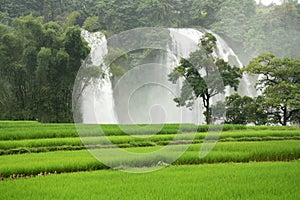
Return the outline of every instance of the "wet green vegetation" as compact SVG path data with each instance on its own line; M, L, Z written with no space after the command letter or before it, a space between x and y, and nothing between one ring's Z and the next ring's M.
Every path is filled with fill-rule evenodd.
M200 199L205 199L209 197L213 199L263 199L267 196L273 199L295 199L299 194L295 188L299 179L300 139L300 127L224 125L220 135L216 132L221 126L197 126L189 124L145 125L136 126L132 125L89 125L93 127L101 127L102 133L85 131L81 139L74 124L44 124L28 121L23 122L1 121L0 126L0 180L0 187L4 192L0 193L1 199L20 199L33 198L35 194L44 199L51 199L64 196L69 198L98 199L113 199L117 198L136 199L144 195L145 199L151 199L161 197L188 197ZM109 157L109 152L118 147L128 152L143 153L155 152L169 145L171 154L180 151L190 144L187 149L172 165L153 173L140 174L138 175L116 171L110 168L121 166L125 167L155 168L169 162L169 157L165 155L141 159L118 157ZM199 153L207 136L216 134L218 142L207 156L200 158ZM96 154L100 152L107 156L103 159L111 161L109 167L97 160L90 152ZM167 187L160 194L156 194L163 184ZM161 127L163 128L156 134L149 134ZM98 185L100 189L93 190L93 184ZM179 191L173 191L171 187L180 187ZM151 183L153 193L147 192ZM67 194L75 188L78 193ZM64 188L56 188L65 183ZM137 188L137 192L133 192L133 187ZM29 191L24 196L24 190ZM107 192L108 186L112 191ZM119 186L121 190L115 192ZM220 191L215 193L214 188ZM90 188L82 191L84 187ZM197 191L198 186L202 192ZM126 184L121 182L126 179ZM135 182L139 181L139 187ZM221 183L225 187L220 187Z

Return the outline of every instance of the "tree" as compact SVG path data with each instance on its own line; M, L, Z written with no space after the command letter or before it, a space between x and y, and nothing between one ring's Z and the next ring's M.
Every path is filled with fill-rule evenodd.
M10 98L11 93L9 89L9 87L7 83L5 81L1 80L0 81L0 109L2 112L0 115L1 118L6 117L8 113L7 112L10 108L11 104L10 103L11 96Z
M177 104L177 106L181 106L192 107L194 100L199 98L202 99L205 110L204 114L206 118L206 123L209 124L211 123L211 98L225 91L225 86L229 86L234 88L236 91L239 84L239 78L241 78L240 70L235 66L231 66L226 62L224 60L213 57L213 53L216 45L216 38L210 33L206 33L200 40L200 49L190 54L190 58L188 60L183 58L180 62L180 65L176 67L169 75L169 79L172 83L176 83L180 77L184 78L183 85L181 89L180 97L175 98L174 100ZM201 73L202 70L205 73ZM220 75L216 72L218 71Z
M219 6L220 9L215 13L214 12L214 16L216 19L216 23L215 21L212 25L212 29L217 32L228 36L235 41L239 42L243 42L243 39L246 32L246 28L244 25L248 20L250 18L255 14L255 1L251 0L238 0L240 1L232 0L225 0L227 1L222 1Z
M264 100L265 102L264 96L261 96L260 94L260 96L252 98L252 101L248 108L247 124L248 123L253 123L256 125L264 125L268 123L268 116L266 110L264 106Z
M77 18L80 16L80 12L76 11L75 11L71 13L67 16L67 17L64 23L65 23L65 29L66 29L71 26L74 26L76 23Z
M300 109L300 59L286 58L276 58L272 53L265 53L267 54L262 54L252 60L243 70L251 74L256 74L260 75L260 80L258 81L257 88L263 91L264 103L265 108L269 117L273 123L278 123L282 125L286 126L291 119Z
M296 111L298 112L294 112L291 117L291 121L292 123L300 125L300 111Z
M262 96L256 97L257 98L252 98L248 96L243 96L243 97L237 94L234 94L227 97L226 98L226 122L232 124L246 124L253 123L256 125L262 125L267 123L267 115L262 106L263 98Z
M247 22L244 26L247 31L244 36L244 46L246 51L250 52L254 51L255 56L263 52L273 52L276 56L285 57L290 57L299 58L300 46L295 44L300 44L300 4L296 1L286 1L280 5L275 5L267 7L258 7L256 10L256 14L249 18Z
M216 22L216 13L220 10L223 0L204 0L200 1L196 0L192 0L192 2L190 6L190 8L185 8L188 10L191 17L191 23L196 24L194 25L208 26L215 22Z
M83 25L83 29L88 30L86 31L92 32L100 28L99 27L98 18L100 17L94 16L90 17L88 17L85 21Z
M1 59L0 66L1 84L0 96L1 112L0 117L4 119L20 119L33 120L37 119L43 122L70 122L73 120L72 111L72 94L73 84L77 73L83 61L89 53L89 49L86 42L84 42L81 36L81 29L75 26L69 27L65 30L62 26L54 22L45 23L41 17L36 18L31 15L18 18L13 21L13 27L0 26L0 55Z
M248 121L247 120L249 112L249 106L252 102L252 98L248 97L249 96L242 97L237 94L235 94L228 97L226 97L226 121L231 124L247 124Z
M145 1L140 1L140 3L137 9L138 14L141 15L141 20L144 26L147 24L151 26L169 26L173 25L176 21L176 15L177 17L179 11L176 10L176 6L180 3L176 0L147 0Z
M11 84L11 92L15 98L5 102L12 102L15 104L14 107L7 106L12 109L10 110L12 118L16 117L21 119L25 119L24 113L26 106L26 78L25 80L26 74L26 68L22 60L22 54L24 45L23 40L12 33L7 33L9 34L5 34L1 37L0 44L0 54L1 59L0 68L0 74L4 77L3 79L8 83L6 84ZM4 90L0 92L6 92Z

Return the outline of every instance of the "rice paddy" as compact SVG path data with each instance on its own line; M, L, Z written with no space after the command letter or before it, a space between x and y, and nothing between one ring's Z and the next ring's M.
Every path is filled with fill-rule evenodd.
M1 199L32 199L38 197L42 199L299 199L300 194L299 189L299 162L271 162L257 163L253 162L251 163L233 163L194 165L172 166L156 172L143 174L130 174L118 171L110 170L102 170L98 171L42 176L27 179L7 180L0 182Z
M202 199L299 199L300 194L298 189L300 170L300 127L224 125L223 130L218 138L218 142L207 156L200 158L199 153L207 134L213 134L215 129L207 126L197 126L189 124L146 125L140 125L141 129L131 125L98 125L103 131L104 135L99 135L95 132L87 132L80 138L74 124L44 124L28 121L19 122L7 121L0 121L0 180L0 199L32 199L38 197L42 199ZM170 165L155 172L138 174L127 173L116 170L110 167L138 167L142 169L152 169L168 163L170 158L162 154L158 156L138 159L134 157L110 156L116 148L120 148L124 151L141 154L162 150L168 144L170 155L187 147L183 154ZM109 166L98 160L92 155L103 154L103 160L110 162ZM213 132L206 132L209 128Z

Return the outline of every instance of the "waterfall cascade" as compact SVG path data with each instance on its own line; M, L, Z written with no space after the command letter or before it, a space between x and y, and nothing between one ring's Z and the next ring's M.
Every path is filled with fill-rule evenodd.
M145 77L141 78L145 80L150 79L149 77L154 77L153 82L159 83L160 87L149 84L148 86L142 87L145 91L139 90L131 96L134 106L131 110L127 111L130 119L122 121L116 112L113 91L112 84L109 77L110 73L109 68L104 65L102 65L102 69L105 75L104 79L99 81L96 85L92 85L87 88L84 94L82 109L84 123L138 123L196 123L200 124L204 122L203 118L195 115L196 113L184 107L178 108L173 100L175 96L180 94L180 82L176 85L171 84L168 80L167 75L171 72L174 67L178 65L181 57L188 58L190 53L196 50L200 37L205 34L195 29L185 29L187 28L175 29L169 29L171 40L171 44L168 45L167 52L154 62L141 67L149 69L153 68L153 71L147 71ZM100 33L90 33L86 31L82 31L82 35L89 45L91 49L91 56L93 65L97 66L103 64L104 55L108 54L106 37ZM214 33L217 39L217 48L216 55L226 61L239 67L243 66L237 55L234 52L221 37ZM251 96L255 95L248 88L253 87L247 77L241 81L239 92L242 95L247 95ZM140 76L138 73L141 68L131 74L131 79ZM163 109L152 109L158 105ZM231 92L227 89L227 95ZM200 101L194 104L199 105ZM201 110L201 106L196 108Z
M110 80L110 72L108 67L104 65L104 57L108 52L107 45L107 41L105 35L99 32L93 33L83 30L82 33L83 38L87 41L89 46L91 49L91 57L92 65L97 66L102 65L102 71L104 74L104 79L100 80L94 84L88 86L85 90L83 96L83 102L82 106L83 120L84 123L99 123L108 124L117 123L114 110L114 100L113 95L112 84Z
M217 57L222 58L224 61L228 62L232 65L236 65L237 67L242 68L243 66L242 62L240 60L233 50L228 45L219 35L210 31L216 38L217 40L217 50L216 55L217 53ZM244 78L240 80L240 84L239 86L238 93L243 96L254 96L256 95L256 91L252 83L251 83L250 79L248 75L244 75L243 77ZM231 93L229 88L228 90L227 88L226 95L227 96Z

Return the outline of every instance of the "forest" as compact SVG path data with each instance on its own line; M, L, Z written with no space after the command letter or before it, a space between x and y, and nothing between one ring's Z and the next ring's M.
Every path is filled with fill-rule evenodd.
M81 37L81 28L92 32L101 31L108 37L126 30L142 27L205 28L218 33L232 46L246 66L244 72L255 74L264 74L272 80L262 80L260 86L270 86L265 95L266 99L257 98L249 100L243 99L248 97L233 96L229 97L226 106L229 112L226 120L232 123L244 123L266 124L269 120L265 117L271 113L271 122L285 125L289 122L299 122L300 117L299 94L300 70L300 34L300 4L294 0L283 1L281 5L272 4L268 6L258 4L253 0L202 0L147 0L143 1L133 0L124 1L118 0L49 0L0 0L0 111L0 119L19 120L37 120L41 122L72 122L72 89L77 72L90 50L87 44ZM257 110L253 111L253 105L263 105L263 111ZM280 90L291 91L287 94L275 95ZM241 110L242 102L253 102ZM288 66L286 71L280 71L279 66ZM281 106L282 97L287 97L285 105ZM254 118L248 113L254 113L262 118ZM270 63L266 67L265 62Z

